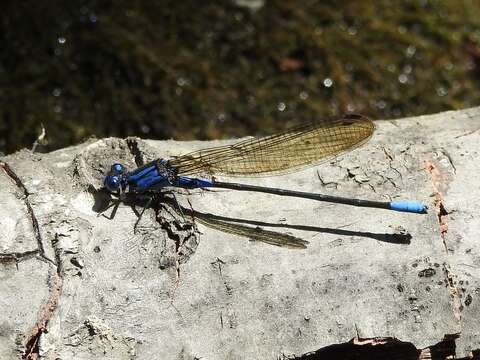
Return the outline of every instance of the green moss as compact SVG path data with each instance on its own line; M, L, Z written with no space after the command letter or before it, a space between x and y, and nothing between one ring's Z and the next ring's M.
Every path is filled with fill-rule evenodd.
M253 12L227 1L159 1L155 2L135 1L97 2L92 1L10 2L1 18L0 89L0 151L9 152L32 144L40 129L40 123L45 124L50 150L75 143L90 135L105 136L137 135L152 138L205 139L270 133L296 123L321 118L337 117L348 111L360 112L375 119L416 115L478 105L480 53L480 4L472 1L319 1L299 2L276 0L267 2L260 10Z

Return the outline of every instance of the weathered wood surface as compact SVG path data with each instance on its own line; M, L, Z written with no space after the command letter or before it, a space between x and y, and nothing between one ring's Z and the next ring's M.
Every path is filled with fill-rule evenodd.
M248 183L381 200L389 197L425 201L430 207L428 215L404 214L375 209L364 209L268 195L223 191L193 191L187 196L176 196L183 206L202 212L246 220L245 225L293 235L310 242L305 249L283 248L214 230L197 222L198 228L176 226L173 216L148 209L137 234L133 233L136 214L129 206L121 206L113 220L97 215L103 198L93 193L101 185L102 172L113 162L166 157L227 142L189 142L109 139L95 140L47 154L22 151L2 158L0 173L0 307L0 359L13 359L29 353L30 358L61 359L273 359L300 355L334 344L346 343L353 338L395 337L420 349L436 344L448 334L460 334L456 342L458 356L467 356L470 351L480 348L480 204L480 107L466 110L392 121L376 121L377 132L365 146L311 169L284 176L246 179Z

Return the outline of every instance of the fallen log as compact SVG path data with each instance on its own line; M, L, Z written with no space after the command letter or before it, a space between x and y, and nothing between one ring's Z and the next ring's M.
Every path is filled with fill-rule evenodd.
M170 157L200 148L232 143L232 141L188 142L109 138L96 140L45 154L23 150L1 158L0 261L2 311L0 315L0 353L4 359L23 358L200 359L299 359L344 358L353 353L360 358L418 358L475 357L480 349L480 252L478 244L480 199L480 107L406 119L376 121L377 131L367 144L326 163L287 175L245 179L248 184L377 200L414 199L429 204L428 215L408 214L257 193L216 190L181 191L176 198L184 210L181 215L160 204L147 209L134 232L139 209L132 204L121 204L113 217L108 211L101 213L111 199L100 190L104 173L113 162L122 161L131 166L159 157ZM298 246L278 246L282 242L262 241L274 237L299 240Z

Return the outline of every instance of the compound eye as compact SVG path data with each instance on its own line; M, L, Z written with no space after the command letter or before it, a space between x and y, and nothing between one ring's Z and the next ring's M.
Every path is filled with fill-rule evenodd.
M123 174L125 170L125 167L123 165L119 163L116 163L111 166L111 173L114 174Z
M104 184L107 189L112 192L116 192L120 189L121 183L121 179L119 176L115 175L107 175L104 180Z

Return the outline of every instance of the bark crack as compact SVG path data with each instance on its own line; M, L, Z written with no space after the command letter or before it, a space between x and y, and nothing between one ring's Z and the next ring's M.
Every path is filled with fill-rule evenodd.
M137 166L143 166L145 163L145 159L144 152L140 149L138 141L138 139L134 137L133 137L125 139L130 152L134 157L134 160Z
M448 232L448 221L447 221L449 213L446 209L445 202L442 191L446 190L444 175L438 165L432 161L428 161L426 165L427 170L430 175L434 190L433 194L434 200L434 207L436 210L436 215L440 230L440 234L445 252L445 253L448 258L449 252L446 236ZM460 299L459 292L454 282L455 275L451 270L449 265L445 262L443 265L444 274L446 283L448 289L452 304L454 316L459 321L461 321L461 312L463 308Z
M53 284L49 298L45 305L41 308L39 317L31 332L31 334L25 345L25 351L21 359L32 360L36 360L40 358L40 339L43 333L47 332L47 325L57 306L62 290L63 278L55 271L52 276L53 280Z
M196 236L196 230L194 224L188 223L189 222L182 223L176 219L168 220L161 215L159 206L155 206L155 219L162 230L164 230L168 238L173 241L174 245L175 268L176 276L176 287L179 284L181 272L181 264L182 260L186 254L185 246L191 238Z
M16 185L21 191L23 195L23 200L27 209L27 212L31 220L32 226L35 236L36 242L37 240L38 251L41 259L55 265L54 261L48 258L45 254L42 238L38 222L29 199L30 194L26 187L18 176L8 164L4 162L0 162L0 165L7 175Z
M18 263L21 261L25 260L30 259L39 255L40 251L37 249L38 250L34 250L22 252L2 253L0 255L0 263L15 263L18 268Z
M25 345L25 350L21 359L34 360L39 359L40 355L39 345L41 336L46 331L47 325L53 313L57 306L61 293L63 280L61 276L59 259L57 257L54 261L46 256L39 224L29 199L30 193L20 178L6 162L0 162L0 166L21 191L23 196L23 200L27 209L28 214L31 220L32 226L38 247L37 250L21 253L0 254L0 260L13 261L17 262L20 260L36 256L42 261L44 261L56 269L50 276L50 282L51 286L49 298L40 310L38 318Z

